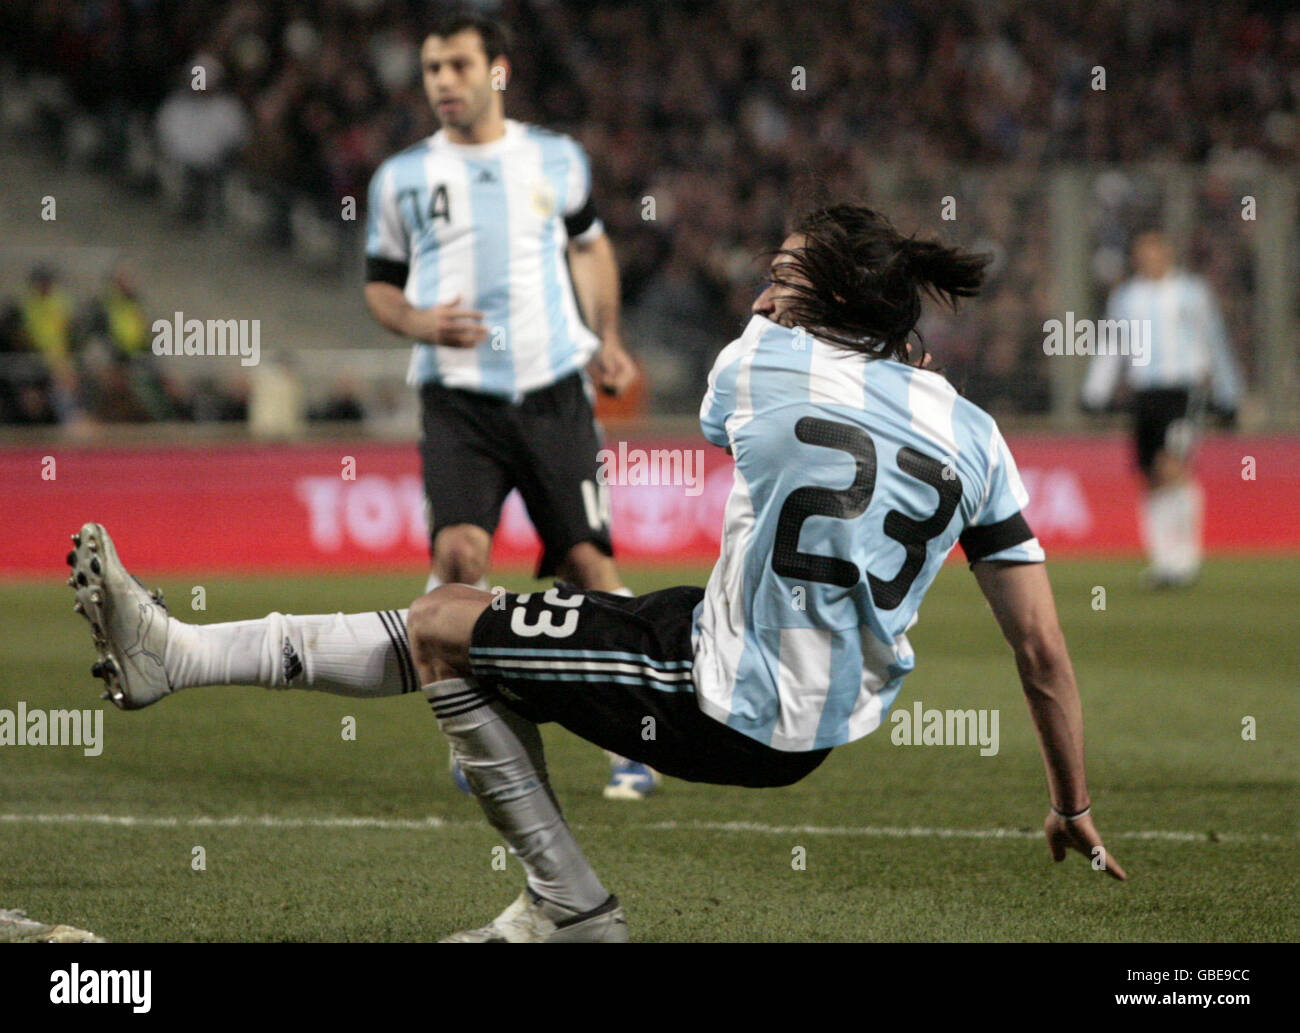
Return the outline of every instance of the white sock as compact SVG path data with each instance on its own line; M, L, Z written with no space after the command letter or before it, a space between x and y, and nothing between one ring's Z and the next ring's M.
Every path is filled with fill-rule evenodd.
M563 818L547 780L541 740L537 727L464 679L448 679L426 685L422 688L488 821L500 833L525 869L528 886L542 897L574 912L586 912L605 902L609 894L592 869Z
M1163 487L1146 492L1141 504L1142 526L1144 543L1153 573L1163 575L1176 575L1178 571L1178 501L1175 496L1176 489L1172 487Z
M406 609L365 613L297 616L275 612L258 620L192 626L170 617L164 666L173 689L204 685L260 685L270 688L303 687L347 696L368 697L393 695L415 691L420 684L412 662L406 628Z
M1198 572L1202 559L1202 532L1204 497L1203 490L1198 482L1189 479L1173 487L1172 522L1174 533L1173 560L1176 573L1183 577L1193 577Z

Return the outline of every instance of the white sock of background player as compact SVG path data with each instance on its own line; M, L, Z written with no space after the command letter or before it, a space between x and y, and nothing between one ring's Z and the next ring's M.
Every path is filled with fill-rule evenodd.
M1141 503L1141 526L1144 544L1153 572L1162 575L1177 574L1178 560L1178 504L1174 491L1170 486L1146 491Z
M1173 558L1176 574L1185 577L1194 576L1199 569L1202 558L1202 533L1204 498L1203 489L1199 483L1189 479L1174 486L1171 523L1174 537Z
M542 897L574 912L586 912L602 904L610 896L592 869L563 818L548 783L541 738L536 726L463 679L448 679L428 684L422 688L489 823L500 833L524 867L529 887Z
M406 627L407 609L364 613L297 616L275 612L262 619L194 626L170 617L164 666L172 689L209 685L260 685L270 688L300 687L355 697L389 696L417 690L420 686L411 659Z

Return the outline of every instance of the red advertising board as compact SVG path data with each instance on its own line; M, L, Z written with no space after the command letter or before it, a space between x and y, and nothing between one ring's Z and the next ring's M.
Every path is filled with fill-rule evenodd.
M91 518L108 525L135 569L149 574L410 568L426 564L425 516L415 448L400 444L330 444L102 449L0 449L0 575L52 576L61 570L67 533ZM627 562L708 564L717 557L724 502L732 479L732 462L722 451L693 438L609 442L621 454L623 477L610 490L616 550ZM1125 438L1040 436L1010 439L1032 501L1026 515L1050 554L1133 553L1139 549L1135 505L1137 489ZM1196 463L1207 493L1206 534L1209 551L1300 551L1300 439L1219 436L1203 443ZM507 566L531 566L539 547L520 500L511 496L495 539L494 563ZM636 483L638 460L643 478L677 483Z

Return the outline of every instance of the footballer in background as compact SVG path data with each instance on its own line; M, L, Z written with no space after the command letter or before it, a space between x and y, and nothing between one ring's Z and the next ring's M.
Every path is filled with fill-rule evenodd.
M612 557L608 489L597 476L597 439L587 366L601 389L616 396L632 383L637 369L621 343L619 274L612 246L594 207L589 160L580 145L567 136L504 117L504 99L510 73L508 34L501 23L476 13L454 12L441 19L422 43L421 62L425 92L442 126L438 132L385 161L374 174L369 191L365 300L380 325L415 342L407 381L420 392L422 419L421 455L432 564L426 590L448 582L485 587L491 544L507 494L517 489L544 545L536 576L555 577L579 588L627 594ZM643 765L611 753L606 798L639 799L655 791L659 775ZM451 770L458 788L470 792L453 749Z
M1139 526L1149 565L1142 578L1150 589L1188 587L1197 580L1202 559L1204 492L1192 465L1195 443L1208 416L1227 426L1234 425L1241 394L1241 377L1229 344L1220 308L1206 280L1175 266L1172 246L1161 229L1146 229L1135 235L1132 244L1133 276L1113 290L1107 302L1106 320L1149 327L1148 354L1099 353L1092 359L1081 391L1084 408L1098 412L1110 402L1121 379L1130 394L1136 464L1144 483L1139 507Z

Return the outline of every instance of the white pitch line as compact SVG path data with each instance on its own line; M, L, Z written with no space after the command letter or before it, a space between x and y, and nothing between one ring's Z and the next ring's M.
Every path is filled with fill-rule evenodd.
M667 821L638 827L649 830L678 831L744 832L887 838L985 839L1039 839L1043 834L1041 830L1023 829L959 829L930 827L820 826L803 825L791 826L777 826L744 822L706 822L698 823ZM1114 833L1107 838L1137 840L1159 840L1177 842L1295 842L1300 836L1279 836L1265 833L1251 834L1155 830Z
M449 820L431 816L423 819L402 819L371 817L196 816L192 817L140 816L99 814L0 814L0 824L77 824L148 828L264 828L279 829L320 828L422 831L457 828L484 828L479 820ZM827 836L902 839L1038 839L1043 832L1030 829L962 829L935 827L775 825L751 822L693 822L663 821L625 824L574 824L577 831L620 831L625 830ZM1169 830L1141 830L1110 834L1112 840L1147 840L1194 843L1295 843L1300 836L1259 833L1217 833Z
M186 817L138 816L98 814L0 814L0 823L64 824L93 824L126 827L221 827L238 828L244 827L285 829L300 828L347 828L401 830L427 830L475 824L470 822L449 822L436 817L421 819L390 819L367 817L353 817L297 818L272 816Z

